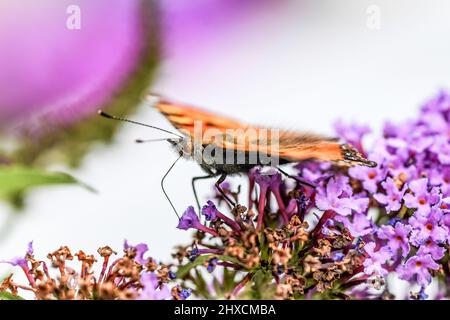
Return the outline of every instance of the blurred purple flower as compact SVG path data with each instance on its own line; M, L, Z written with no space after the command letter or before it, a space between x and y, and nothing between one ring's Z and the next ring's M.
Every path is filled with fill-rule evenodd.
M336 178L331 178L328 182L325 189L320 188L316 196L316 205L321 210L332 210L341 215L346 216L351 214L353 210L361 213L361 208L367 208L369 200L368 198L363 198L355 199L351 197L351 188L348 184L348 178L344 177L338 177Z
M2 47L0 51L0 125L5 125L15 121L31 119L38 115L48 115L62 123L71 122L87 115L94 114L98 107L107 103L118 92L128 79L138 68L150 40L150 27L153 23L150 10L153 6L152 1L130 0L115 0L112 6L109 0L45 0L29 2L6 0L0 6L0 40ZM80 9L80 29L68 29L67 22L76 11L67 10L76 6Z
M444 196L450 196L450 167L446 167L435 169L430 170L429 177L429 183L433 186L439 186Z
M348 143L350 143L361 151L362 151L362 140L364 136L371 132L370 126L364 125L359 125L354 123L352 124L346 124L341 120L339 120L334 123L334 127L337 134Z
M277 172L270 170L266 172L265 170L264 172L259 168L254 171L254 175L255 181L263 190L267 190L268 188L275 189L280 185L281 181L281 175Z
M144 265L148 262L149 258L144 258L145 253L149 250L148 245L144 243L140 243L134 246L129 244L127 240L125 240L124 245L124 251L132 250L135 251L136 256L135 259L140 264Z
M172 299L171 293L167 286L163 285L160 288L160 284L158 278L155 274L151 272L141 274L141 283L143 284L143 288L139 295L138 300L168 300Z
M450 94L445 90L441 90L437 95L425 103L422 107L422 112L424 113L433 112L444 113L449 111L450 109Z
M164 0L161 4L161 10L164 35L163 39L164 43L164 50L169 57L174 58L179 58L184 62L187 55L191 64L212 40L217 39L218 35L224 32L229 28L233 27L236 23L247 18L250 14L254 14L268 6L271 7L279 2L272 0L249 0L245 1L237 0L211 0L207 1L201 0Z
M430 148L430 152L431 151L436 154L441 164L446 165L450 164L450 147L449 138L445 136L438 136L433 144Z
M26 259L28 255L32 256L34 251L33 248L33 241L32 241L28 243L26 254L22 257L16 257L10 260L0 260L0 263L5 263L9 264L13 266L19 266L23 268L27 268L27 259Z

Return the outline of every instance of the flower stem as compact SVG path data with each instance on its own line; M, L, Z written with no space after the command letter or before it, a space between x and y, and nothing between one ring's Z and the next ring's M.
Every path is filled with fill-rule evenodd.
M281 214L282 218L284 223L287 224L289 223L289 219L287 214L286 212L286 208L284 204L283 200L281 197L281 195L278 189L274 189L276 190L272 190L273 194L274 194L278 204Z
M21 267L25 274L31 286L31 287L35 288L37 287L36 284L35 280L31 274L30 275L30 270L28 266L29 265L22 265Z
M264 210L266 203L266 197L268 188L266 187L261 187L259 200L258 203L258 212L257 225L256 229L257 231L261 230L262 225L263 221L264 214Z
M248 273L242 280L233 290L229 298L230 299L234 299L245 286L248 282L253 276L253 275L252 271L251 273Z
M197 229L206 233L208 233L215 237L219 236L218 235L218 233L216 231L211 228L205 226L200 223L199 222L196 226Z
M225 215L222 213L218 211L217 212L217 217L218 217L224 221L227 225L231 227L234 231L239 232L241 231L241 229L238 223Z
M314 230L314 233L317 234L323 226L329 219L333 219L334 218L336 214L334 211L328 210L324 212L324 213L319 220Z

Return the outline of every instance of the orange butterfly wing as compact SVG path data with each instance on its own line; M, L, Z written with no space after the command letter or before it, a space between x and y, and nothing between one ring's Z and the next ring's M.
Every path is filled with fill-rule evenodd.
M232 129L242 128L244 126L241 122L196 108L170 102L164 99L160 98L154 106L178 129L187 133L193 136L194 130L194 121L202 121L203 129L204 132L209 128L215 128L224 132L227 128Z
M227 117L222 116L193 107L171 102L159 97L154 107L158 110L179 130L192 137L194 136L195 126L195 121L202 121L202 145L214 143L217 147L228 150L233 150L245 152L265 152L272 156L276 156L289 162L293 162L314 159L325 161L344 162L349 165L358 165L375 166L375 163L366 159L351 146L347 144L340 144L333 138L313 134L281 130L272 131L268 128L260 128L251 126ZM275 144L271 143L272 135L275 131L278 136ZM206 133L211 129L215 130L212 136ZM266 134L266 138L261 139L264 135L262 131Z

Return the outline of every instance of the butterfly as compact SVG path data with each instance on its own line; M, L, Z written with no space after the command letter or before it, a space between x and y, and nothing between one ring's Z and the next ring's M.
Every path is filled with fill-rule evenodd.
M218 177L215 186L227 202L234 206L236 205L221 187L227 176L242 173L247 173L254 167L274 164L281 173L295 179L301 183L312 186L308 183L286 173L280 166L284 164L313 160L334 162L337 166L352 166L359 165L371 167L376 167L376 163L367 159L350 144L340 143L338 139L321 135L252 125L195 107L171 101L163 97L151 95L149 99L150 104L162 114L177 129L179 133L174 132L135 121L110 115L100 110L99 114L107 118L129 122L150 127L174 135L173 138L162 139L169 142L177 151L178 157L163 177L161 181L162 190L178 217L179 216L164 188L164 180L181 157L195 160L207 174L192 178L192 187L198 207L200 207L195 186L195 182L199 180ZM142 139L136 142L144 142Z

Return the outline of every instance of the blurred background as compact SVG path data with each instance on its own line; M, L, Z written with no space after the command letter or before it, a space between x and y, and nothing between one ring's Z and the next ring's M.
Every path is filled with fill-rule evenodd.
M168 261L174 245L188 242L189 234L176 229L177 220L160 188L160 180L176 157L165 143L135 144L134 139L165 137L156 131L132 125L113 123L95 115L98 108L171 130L170 124L144 101L145 93L154 92L251 123L332 134L335 119L369 124L377 136L384 120L401 121L414 115L421 102L450 84L450 2L443 0L250 0L246 1L230 0L44 0L34 1L0 0L0 194L4 201L0 203L0 260L23 253L29 240L34 240L36 254L44 255L62 245L93 252L104 244L120 250L124 239L148 243L154 258ZM179 162L167 179L166 188L179 212L194 203L190 182L191 176L203 174L194 162ZM45 186L49 183L73 183L65 176L59 180L46 175L54 171L67 173L98 191L94 193L79 185ZM200 196L203 201L213 193L212 182L198 182ZM12 181L29 178L31 172L39 188L30 188L28 181L13 187ZM235 187L244 179L230 178ZM19 168L19 179L14 176L13 168ZM9 268L1 265L0 275Z

